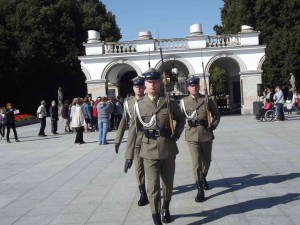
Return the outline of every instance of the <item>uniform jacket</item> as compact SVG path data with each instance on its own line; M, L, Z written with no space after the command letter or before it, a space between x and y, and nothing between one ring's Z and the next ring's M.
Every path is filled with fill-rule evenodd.
M120 143L124 135L128 122L130 122L129 127L129 133L135 133L135 135L129 136L128 137L125 155L125 159L130 159L134 158L134 151L130 150L131 149L138 148L142 145L141 144L143 133L140 129L139 133L133 125L132 127L133 121L134 120L130 118L133 118L134 114L134 105L137 100L136 97L132 96L128 98L127 98L125 102L124 103L124 108L122 118L121 120L116 134L115 143Z
M159 99L156 107L149 97L146 95L137 101L139 108L140 115L144 123L148 123L153 115L156 114L156 122L151 127L147 127L143 126L137 117L137 112L135 109L134 117L132 120L131 130L129 132L129 141L136 140L137 138L136 132L143 132L143 129L161 129L163 128L170 129L169 118L168 119L167 107L164 97L159 97ZM140 155L142 158L149 159L165 159L175 157L178 152L178 148L175 140L168 137L161 136L149 139L144 134L142 137L142 143ZM184 117L182 113L178 104L173 100L171 100L170 105L173 118L176 122L175 132L180 135L183 131L185 122ZM132 143L128 149L129 153L134 150ZM128 155L130 158L130 153Z
M186 111L186 113L190 116L196 109L196 116L192 119L197 120L206 120L207 122L207 113L205 101L205 96L199 95L199 97L197 97L197 101L190 95L184 98L183 99L184 104ZM214 138L213 132L208 130L206 126L197 125L196 127L190 127L188 124L185 131L185 137L186 141L191 142L205 142L213 140ZM212 125L216 126L217 127L220 121L220 113L219 113L215 104L211 99L209 99L208 104L209 109L211 113L212 119ZM183 110L183 107L181 103L181 109ZM184 116L185 116L184 112L183 111Z

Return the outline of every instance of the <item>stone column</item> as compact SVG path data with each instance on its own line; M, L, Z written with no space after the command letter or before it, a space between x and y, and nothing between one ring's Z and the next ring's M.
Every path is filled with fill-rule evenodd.
M190 33L188 37L187 35L187 42L189 49L193 49L206 48L207 46L206 40L207 36L208 35L203 35L202 29L202 25L200 24L194 24L190 26Z
M139 38L140 39L136 40L136 48L137 52L145 52L154 51L155 49L155 41L157 41L153 39L150 31L145 31L147 32L139 32Z
M107 86L107 80L92 80L90 81L86 81L87 86L88 94L92 94L92 99L96 99L97 97L102 96L100 97L107 95L107 90L106 92Z
M253 114L253 102L257 101L257 84L261 84L262 83L262 79L261 79L263 71L255 70L257 71L246 71L240 72L241 90L241 106L242 104L241 113L242 115L246 115Z

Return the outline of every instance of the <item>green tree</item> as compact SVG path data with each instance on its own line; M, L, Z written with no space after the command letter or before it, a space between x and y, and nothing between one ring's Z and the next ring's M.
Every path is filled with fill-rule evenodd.
M278 84L282 86L287 91L289 87L290 72L294 73L299 89L300 79L300 41L298 37L300 36L300 0L287 0L283 1L277 0L223 0L224 6L221 11L221 17L224 33L236 33L240 31L240 27L244 24L252 26L256 30L260 31L260 43L267 45L266 52L266 59L263 65L263 82L265 86L272 87Z
M210 81L210 85L212 89L212 95L215 96L216 96L224 94L228 94L228 75L224 69L218 66L215 66L210 69L210 75L209 79Z
M0 88L9 90L2 97L2 101L12 101L25 111L34 110L41 99L46 99L48 102L53 99L57 99L57 93L58 87L62 87L66 98L69 99L76 96L82 96L86 94L85 77L81 70L80 63L78 56L84 54L84 49L82 43L86 41L87 29L94 29L100 31L103 40L116 41L122 37L115 21L115 17L109 12L107 12L105 7L101 2L93 0L14 0L12 1L0 0L0 67Z

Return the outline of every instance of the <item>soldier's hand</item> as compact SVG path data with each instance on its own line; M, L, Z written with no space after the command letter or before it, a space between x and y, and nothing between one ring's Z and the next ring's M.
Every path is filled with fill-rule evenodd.
M117 155L118 153L118 152L120 144L118 143L116 143L115 146L115 151Z
M132 165L133 161L132 159L126 159L124 168L124 172L127 173L128 169L130 169Z
M179 134L176 132L175 131L173 135L171 135L171 139L172 139L176 141L180 138Z
M212 124L211 126L207 128L208 130L212 132L212 131L216 129L216 127Z

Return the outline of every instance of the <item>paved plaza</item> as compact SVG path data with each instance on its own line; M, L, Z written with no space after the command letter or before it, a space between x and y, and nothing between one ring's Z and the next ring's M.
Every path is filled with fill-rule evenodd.
M13 138L11 144L7 144L5 140L0 141L0 225L142 225L153 225L149 205L142 207L137 206L139 195L133 167L126 175L123 171L124 163L124 149L126 145L127 131L121 145L119 155L115 154L114 143L115 132L109 132L108 139L111 144L98 146L96 132L84 133L85 145L74 145L75 134L64 134L62 121L60 119L58 131L60 135L50 135L50 121L47 121L46 133L47 137L37 137L39 124L31 125L17 128L21 143L16 143ZM170 207L173 220L172 225L195 225L202 224L225 225L296 225L300 223L300 115L291 115L286 122L258 122L251 116L225 116L221 118L221 122L215 133L216 138L213 146L213 158L208 178L211 190L205 192L207 201L195 204L194 199L196 192L192 172L190 155L183 134L178 143L180 151L177 157L173 198Z

